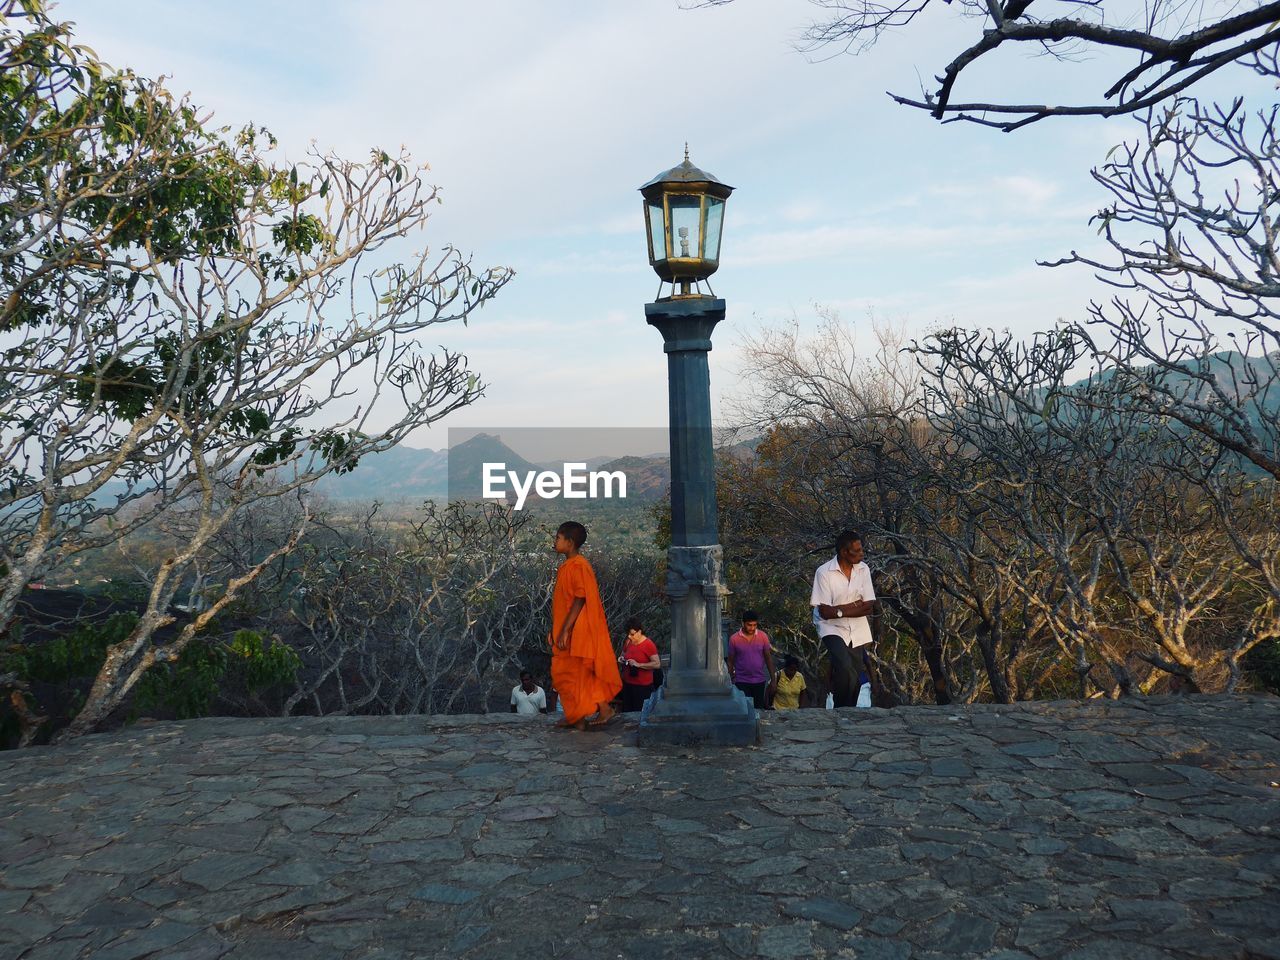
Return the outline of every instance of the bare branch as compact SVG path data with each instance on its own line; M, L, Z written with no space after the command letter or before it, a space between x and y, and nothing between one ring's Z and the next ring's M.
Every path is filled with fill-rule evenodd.
M946 122L961 120L1009 131L1054 116L1115 116L1143 111L1177 96L1215 72L1260 53L1273 53L1280 38L1275 26L1280 20L1280 2L1258 3L1242 12L1213 21L1192 18L1180 4L1155 3L1148 6L1149 15L1138 29L1107 22L1103 2L1065 2L1074 15L1039 20L1031 11L1044 9L1046 0L960 0L952 5L959 15L984 20L981 36L951 59L937 77L938 87L919 98L889 93L896 103L927 111L936 119ZM1000 48L1032 44L1058 57L1073 55L1081 49L1133 51L1139 61L1111 82L1097 100L1063 104L1041 104L1012 101L1002 95L953 103L954 89L968 70ZM839 52L859 53L869 48L888 30L909 25L928 5L928 0L910 0L887 5L873 0L816 0L831 15L808 28L805 50L832 46ZM694 6L718 6L729 0L712 0Z

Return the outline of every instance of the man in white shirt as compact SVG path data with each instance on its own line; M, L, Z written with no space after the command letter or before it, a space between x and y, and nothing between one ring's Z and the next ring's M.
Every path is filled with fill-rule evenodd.
M520 673L520 684L513 688L511 696L511 712L527 716L535 716L547 713L547 704L545 691L536 684L531 673L527 670Z
M815 624L820 638L830 658L833 700L836 707L851 707L856 705L858 691L861 685L860 673L865 672L874 692L879 683L868 653L873 638L868 617L878 609L869 568L863 560L864 553L860 535L846 530L836 540L836 556L816 569L811 599Z

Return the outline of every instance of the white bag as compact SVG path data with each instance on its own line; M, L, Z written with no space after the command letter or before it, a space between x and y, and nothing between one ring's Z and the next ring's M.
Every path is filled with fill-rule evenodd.
M862 683L856 703L856 708L868 708L872 706L871 691L871 687L870 683Z
M826 699L825 708L830 710L834 709L834 698L832 693L828 693Z

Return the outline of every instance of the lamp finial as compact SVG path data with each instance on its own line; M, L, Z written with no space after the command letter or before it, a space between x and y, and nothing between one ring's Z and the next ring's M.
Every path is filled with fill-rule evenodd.
M689 162L689 156L688 143L686 140L684 147L684 160L686 163Z

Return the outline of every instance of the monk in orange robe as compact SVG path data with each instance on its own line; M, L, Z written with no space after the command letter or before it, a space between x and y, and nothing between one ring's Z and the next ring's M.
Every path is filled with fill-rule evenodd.
M573 521L561 525L555 537L555 550L565 558L558 570L552 600L552 652L551 675L565 716L558 724L583 730L589 725L602 727L611 721L616 713L609 703L621 692L622 683L610 637L596 577L588 561L578 552L586 539L586 527Z

